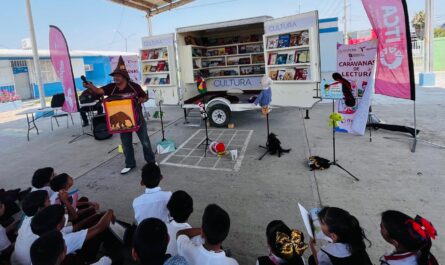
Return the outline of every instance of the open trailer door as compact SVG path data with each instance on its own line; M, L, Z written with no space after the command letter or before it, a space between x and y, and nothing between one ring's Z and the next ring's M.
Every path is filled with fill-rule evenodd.
M313 11L307 13L275 19L268 20L264 24L264 49L266 68L266 74L273 80L272 89L272 105L279 106L291 106L305 108L310 108L319 100L315 97L319 88L320 78L319 37L318 18L318 11Z
M163 104L176 105L179 103L177 75L177 66L175 48L175 34L163 34L165 35L150 36L142 38L142 47L140 51L141 68L142 76L142 85L148 90L149 94L155 94L157 101L162 100Z

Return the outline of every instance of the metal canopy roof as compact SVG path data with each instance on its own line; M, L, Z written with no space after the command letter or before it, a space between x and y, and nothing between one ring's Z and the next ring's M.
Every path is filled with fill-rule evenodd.
M146 12L148 15L153 16L161 13L181 6L189 3L194 0L108 0L122 5L130 7Z

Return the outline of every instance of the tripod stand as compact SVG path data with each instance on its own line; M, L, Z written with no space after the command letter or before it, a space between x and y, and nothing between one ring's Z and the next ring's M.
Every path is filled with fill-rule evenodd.
M202 142L198 145L198 149L201 145L205 145L204 150L204 157L206 157L208 148L211 142L211 139L209 138L208 131L208 124L207 126L208 115L205 109L205 103L200 104L200 108L201 116L204 122L205 128L205 137ZM204 97L204 103L205 101L205 95Z
M343 167L337 162L336 157L336 127L334 123L333 122L332 127L333 143L333 160L330 164L338 167L350 175L354 180L359 181L359 179L350 172ZM333 98L332 103L332 111L334 114L335 110L335 101Z
M267 139L266 144L265 146L261 145L258 146L261 148L266 149L264 153L258 158L258 160L262 160L264 156L265 157L269 152L269 147L268 149L269 144L268 140L270 131L269 122L269 111L266 115L267 132Z
M86 136L94 137L94 135L92 133L88 132L87 133L82 125L81 125L81 130L82 130L81 134L77 135L73 135L74 138L69 141L68 143L70 144L74 142L75 142L81 138L81 137ZM80 117L81 124L82 124L82 120L83 121L81 117Z

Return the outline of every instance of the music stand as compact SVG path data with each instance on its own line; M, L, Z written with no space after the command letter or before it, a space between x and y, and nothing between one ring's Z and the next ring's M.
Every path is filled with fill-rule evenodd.
M209 147L212 140L209 138L208 131L208 126L207 124L208 116L207 112L205 108L205 93L203 99L203 106L200 110L202 119L203 119L205 127L205 137L202 142L198 145L198 149L201 145L205 144L204 153L204 157L206 157L208 148Z
M267 133L267 139L266 144L265 146L261 145L258 146L261 148L266 149L264 153L258 158L258 160L262 160L269 152L269 147L268 149L269 144L268 139L270 137L268 137L270 133L269 120L269 113L268 111L266 115Z
M354 180L359 181L359 179L350 172L347 170L337 162L336 157L336 129L335 124L332 124L333 144L333 160L330 164L338 167L350 175ZM334 114L335 110L335 99L332 99L332 111Z

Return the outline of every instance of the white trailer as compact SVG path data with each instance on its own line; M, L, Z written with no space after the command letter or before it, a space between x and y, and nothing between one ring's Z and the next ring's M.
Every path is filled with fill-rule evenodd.
M320 82L320 71L318 11L305 13L276 19L266 16L180 28L173 34L143 38L141 57L142 81L148 90L152 90L167 104L177 104L183 106L186 119L189 110L199 108L198 103L204 101L211 126L224 127L229 123L232 112L257 109L251 102L261 91L261 79L265 74L272 78L272 106L291 106L303 108L310 108L318 101L316 97ZM199 94L196 84L197 75L203 76L207 84L207 93Z

